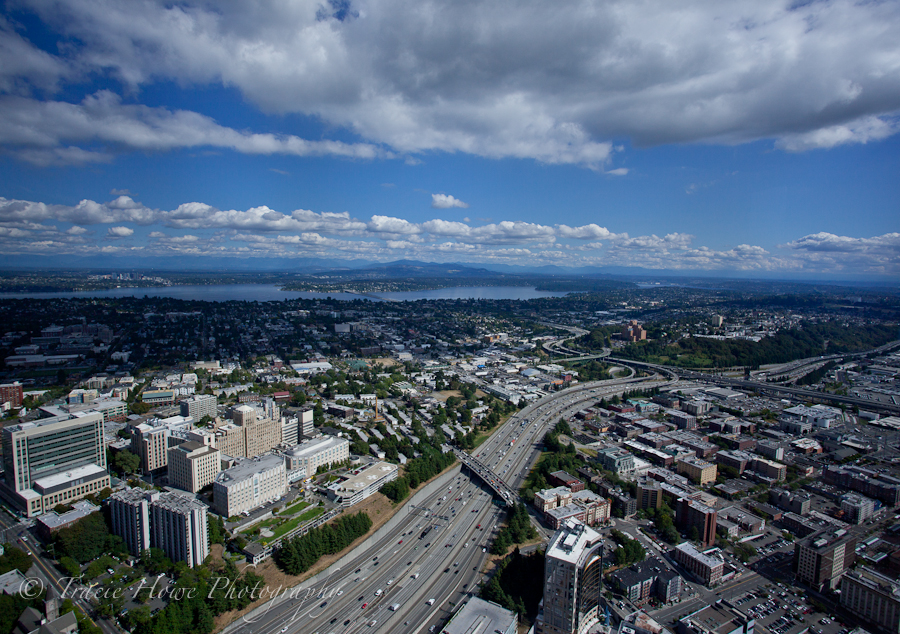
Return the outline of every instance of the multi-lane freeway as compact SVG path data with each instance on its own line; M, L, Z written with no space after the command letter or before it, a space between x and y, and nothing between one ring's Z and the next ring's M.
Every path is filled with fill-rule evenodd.
M275 605L250 622L239 621L228 628L229 634L355 634L361 632L424 632L440 626L468 593L477 591L490 546L502 517L503 506L481 478L466 469L437 491L400 511L404 514L395 529L307 590ZM513 492L518 490L539 455L542 438L550 425L601 398L650 381L663 385L658 377L603 381L579 385L536 402L513 415L473 455Z

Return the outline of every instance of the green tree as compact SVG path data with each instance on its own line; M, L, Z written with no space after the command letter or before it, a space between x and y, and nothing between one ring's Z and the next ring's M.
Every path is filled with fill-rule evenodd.
M137 472L140 466L140 457L128 450L120 450L115 454L113 467L119 471L119 472L127 474L132 474Z

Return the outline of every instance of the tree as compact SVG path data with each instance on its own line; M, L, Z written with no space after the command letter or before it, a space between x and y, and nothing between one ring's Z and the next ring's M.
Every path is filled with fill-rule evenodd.
M0 575L12 570L17 569L25 575L34 563L30 556L20 549L10 544L4 544L4 553L0 558Z
M137 455L127 450L120 450L115 454L113 467L119 471L126 474L137 472L140 466L140 457Z
M691 541L696 542L700 541L700 536L699 529L695 526L691 526L689 532L688 536Z
M75 522L72 526L61 529L57 532L56 541L58 552L71 557L81 563L86 563L100 557L107 545L109 533L106 523L100 513L93 513Z

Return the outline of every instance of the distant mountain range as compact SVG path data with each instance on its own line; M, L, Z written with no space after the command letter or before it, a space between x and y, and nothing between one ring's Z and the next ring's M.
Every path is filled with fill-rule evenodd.
M554 265L537 265L525 266L490 263L440 263L400 260L386 263L363 260L333 260L317 258L297 258L169 257L78 256L72 255L41 256L31 255L0 255L0 270L123 270L196 272L201 273L226 272L304 274L330 273L347 277L370 278L486 278L511 277L607 278L635 281L665 281L673 278L756 280L780 280L813 283L838 282L842 284L899 287L900 283L895 278L854 276L825 276L821 274L795 274L731 271L645 269L634 267L562 267Z

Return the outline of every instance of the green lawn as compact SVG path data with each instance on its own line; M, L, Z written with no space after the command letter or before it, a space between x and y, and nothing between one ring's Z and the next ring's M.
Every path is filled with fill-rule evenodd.
M317 507L304 512L303 514L272 529L273 537L267 539L276 539L287 533L302 524L324 513L324 509L321 507Z
M284 516L288 515L292 515L302 510L311 503L304 501L302 501L289 507L282 511L280 515Z

